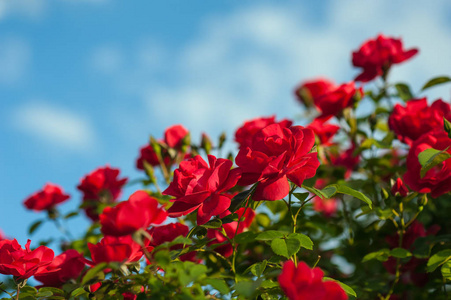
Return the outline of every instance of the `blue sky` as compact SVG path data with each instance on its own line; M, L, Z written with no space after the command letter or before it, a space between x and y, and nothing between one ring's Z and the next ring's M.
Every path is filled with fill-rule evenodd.
M79 205L81 196L75 188L82 176L100 166L109 165L122 169L122 174L132 179L141 176L134 168L139 147L146 143L150 134L160 137L166 127L179 123L190 129L195 140L204 130L214 139L224 130L230 135L246 119L274 114L279 117L296 118L298 125L307 123L292 95L293 89L300 81L317 76L327 76L340 83L351 79L359 72L351 66L350 55L363 41L380 33L403 38L405 48L418 47L421 53L408 63L396 67L389 79L409 81L416 91L427 80L436 75L451 75L451 3L447 1L315 1L178 1L56 0L0 0L0 186L0 227L8 236L17 238L22 244L26 241L28 224L45 215L26 211L21 202L49 181L61 185L73 198L61 207L66 213ZM75 234L80 234L89 222L82 216L67 223ZM431 90L430 98L440 97L450 102L450 85ZM35 241L57 233L48 223L31 238ZM133 186L125 191L123 199L133 191Z

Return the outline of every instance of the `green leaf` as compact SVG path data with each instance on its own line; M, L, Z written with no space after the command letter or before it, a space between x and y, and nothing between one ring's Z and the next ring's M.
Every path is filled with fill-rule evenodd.
M287 248L288 253L288 257L290 257L297 253L300 249L301 247L301 243L299 239L295 238L286 238L285 241Z
M277 238L281 238L286 236L288 234L285 232L272 230L268 230L259 234L254 238L257 240L265 241L269 240L273 240Z
M219 291L222 295L226 295L230 293L230 290L228 286L224 280L223 279L215 278L206 278L205 281L205 283L210 285L215 289Z
M347 186L342 184L335 184L334 187L335 185L337 189L337 193L346 194L354 197L364 202L368 205L371 210L372 208L372 201L366 196L362 193Z
M30 227L28 231L28 232L30 235L34 233L40 226L43 222L43 220L39 220L35 222L30 226Z
M312 193L318 196L323 199L327 198L327 195L326 195L321 191L313 187L309 187L304 185L301 185L303 186L301 187L305 189L311 193Z
M234 212L240 208L240 207L252 193L254 191L254 187L250 189L239 193L237 195L232 198L230 208L229 206L229 211L233 213Z
M302 247L309 250L313 250L313 243L312 241L307 235L299 233L292 233L287 237L291 239L292 238L298 239L300 242L301 247Z
M449 261L445 262L441 268L441 272L443 277L446 279L451 280L451 260L447 260Z
M74 217L78 215L78 211L74 211L72 212L71 212L65 215L64 218L64 219L68 219Z
M249 270L254 276L260 277L263 273L266 268L267 264L267 260L265 260L259 263L256 263L249 267L245 272L246 274Z
M272 240L271 244L271 248L275 254L289 258L290 256L288 252L287 245L284 239L279 238L275 238L277 239Z
M404 83L403 83L394 84L400 98L405 102L413 98L414 98L412 94L408 85Z
M201 226L205 228L212 228L212 229L221 227L222 225L222 221L219 219L213 219L211 220L206 223L202 225Z
M46 291L40 291L35 295L38 297L49 297L53 295L53 292L48 290L44 290Z
M432 272L438 267L451 259L451 249L448 249L440 251L429 258L427 265L427 273Z
M334 196L337 192L337 187L333 185L330 185L326 187L321 190L321 192L327 196L326 198L330 198Z
M79 287L81 288L78 288L72 291L71 294L72 297L77 297L85 294L89 294L88 293L83 287Z
M302 203L303 202L304 202L309 195L309 193L293 193L292 195Z
M385 261L388 259L390 252L390 250L386 248L373 252L369 253L363 257L362 262L365 262L371 260L376 259L380 261Z
M81 283L82 285L86 285L89 281L97 279L103 279L104 277L104 275L103 270L107 268L108 264L104 262L98 264L92 268L88 270L83 278Z
M439 150L431 148L427 149L423 151L418 155L418 159L422 167L420 173L421 178L423 178L427 172L435 166L450 158L451 158L451 153L450 155L447 151L449 147L447 147L447 148L443 150Z
M235 289L238 294L243 296L247 299L251 299L256 292L261 283L262 280L257 280L255 281L240 281L235 284Z
M451 78L450 78L446 76L440 76L442 77L437 77L430 80L423 86L421 90L423 91L424 90L437 85L449 82L451 81Z
M395 248L390 251L390 256L392 256L398 258L404 258L412 256L412 255L408 250L401 248Z
M256 240L257 235L254 233L250 231L246 231L246 232L241 233L236 236L235 237L235 242L239 244L243 244L252 242Z
M444 130L448 133L448 137L451 138L451 122L450 122L445 118L443 118L444 122Z
M335 279L328 277L323 277L323 280L326 281L332 281L337 282L348 295L352 296L357 297L357 295L355 291L349 286Z

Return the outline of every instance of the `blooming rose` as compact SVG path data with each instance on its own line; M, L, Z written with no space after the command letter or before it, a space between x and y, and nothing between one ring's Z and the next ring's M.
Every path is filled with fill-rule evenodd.
M173 163L171 158L166 148L167 147L175 149L181 152L184 145L184 139L188 136L189 132L186 128L181 125L175 125L166 129L164 135L164 139L157 142L162 145L161 154L164 163L169 166ZM152 145L149 144L144 146L140 149L140 155L136 162L136 167L141 170L144 170L144 161L153 166L159 166L160 164L158 157L153 148Z
M260 130L272 124L278 124L282 127L289 127L292 125L292 121L286 119L276 122L274 115L269 117L262 117L247 121L235 132L235 140L239 145L239 149L245 149L252 144L252 140L254 135Z
M45 246L40 246L34 250L30 250L30 240L28 240L23 250L16 239L12 240L5 239L0 242L0 273L2 274L15 276L17 280L26 279L34 275L44 274L49 272L46 268L52 261L54 257L54 251Z
M299 262L297 267L295 266L293 261L289 260L283 264L282 272L278 279L281 288L287 296L289 300L327 300L331 299L336 300L344 300L348 298L345 292L337 282L331 281L323 281L324 272L320 268L316 267L312 269L304 262Z
M335 83L330 80L323 78L319 78L312 80L301 83L299 87L295 89L295 94L299 102L303 103L305 106L310 107L315 105L317 98L323 95L328 93L336 88Z
M58 288L71 279L76 279L81 273L84 268L85 264L83 257L77 250L70 249L55 257L51 264L45 268L49 271L58 270L47 274L35 275L35 279L43 283L43 286L52 287L56 287Z
M118 179L119 173L120 173L119 169L106 167L96 169L81 180L81 184L77 188L83 192L83 202L87 202L92 205L85 208L85 211L88 217L94 221L98 220L97 206L99 203L110 204L114 202L119 198L122 188L127 181L127 178Z
M307 128L312 129L317 137L320 145L322 145L327 146L331 144L330 140L331 140L340 128L339 126L325 123L333 116L328 116L330 117L322 118L315 118L308 126L307 124Z
M179 236L187 236L189 232L189 227L180 223L172 223L156 227L153 227L148 231L152 238L149 245L153 247L156 247L166 242L170 242ZM188 260L193 261L197 261L195 257L195 252L191 252L180 256L180 260L184 261ZM175 250L182 249L184 245L180 244L179 245L175 245L170 248L170 250Z
M313 198L313 209L318 212L320 212L326 216L327 217L329 217L333 215L337 211L338 203L337 199L333 198L329 199L323 199L317 196Z
M212 245L226 243L213 249L215 251L219 253L225 257L229 257L233 253L233 249L231 244L227 242L229 238L230 239L234 238L235 234L239 234L249 227L255 217L255 213L252 209L243 207L236 211L238 218L242 218L240 222L236 221L224 224L218 229L208 229L207 233L207 237L213 240L207 245ZM223 218L231 213L227 211L220 215L221 218ZM223 236L222 230L223 228L228 237Z
M397 178L396 182L393 185L391 189L391 193L395 196L399 194L400 196L404 197L408 194L408 190L401 178Z
M212 216L221 214L229 208L231 201L231 196L225 193L231 188L235 186L240 176L240 170L236 168L231 170L233 163L227 159L218 159L212 155L208 155L209 166L199 154L193 158L181 162L179 168L175 170L173 180L168 187L163 193L163 195L170 195L175 197L173 205L168 210L169 217L178 217L192 212L197 209L197 223L200 225L205 224Z
M451 140L443 129L441 130L437 130L423 135L413 143L407 157L407 170L403 177L404 181L411 189L420 193L430 193L431 197L435 198L448 192L451 191L451 159L446 160L428 171L422 179L420 175L421 166L418 160L418 155L423 151L431 148L439 150L443 150L449 147L447 152L451 154Z
M52 210L56 205L65 201L71 197L64 193L61 187L50 183L47 183L43 188L43 189L35 193L29 197L24 201L24 205L29 209L36 211L48 210Z
M404 50L401 39L398 39L386 37L381 34L374 39L369 40L363 43L359 50L352 53L352 62L354 66L363 68L362 73L357 76L355 80L357 81L366 82L370 81L378 76L385 75L388 71L392 64L400 63L409 59L418 53L418 49L412 48L414 49Z
M413 99L407 102L405 107L399 104L396 104L388 120L389 127L397 134L398 139L410 145L423 134L434 130L443 128L443 119L444 117L451 121L451 106L440 99L435 101L431 106L428 106L426 97L421 99Z
M150 196L144 191L137 191L131 195L128 201L124 201L113 207L106 207L100 215L101 230L105 235L120 236L131 234L140 229L147 229L152 224L160 224L167 218L167 212L161 207L156 199Z
M111 236L105 236L100 242L96 244L88 243L88 247L91 253L92 262L86 261L89 265L94 265L98 264L102 262L119 262L124 264L138 261L143 255L140 245L133 241L132 237L130 235L126 236L117 237Z
M353 105L355 97L361 97L363 94L363 88L356 89L354 81L337 86L332 82L324 79L317 79L319 80L314 80L303 83L296 91L299 100L307 105L311 103L322 113L321 117L336 116L340 115L344 109Z
M282 127L278 124L273 124L266 127L255 134L251 146L240 150L236 158L236 163L242 171L242 176L238 184L243 185L248 185L259 182L253 195L253 200L279 200L289 194L289 186L288 179L300 187L305 179L310 178L314 176L319 165L319 161L316 152L310 153L315 142L315 138L312 130L298 126L293 126L289 128Z

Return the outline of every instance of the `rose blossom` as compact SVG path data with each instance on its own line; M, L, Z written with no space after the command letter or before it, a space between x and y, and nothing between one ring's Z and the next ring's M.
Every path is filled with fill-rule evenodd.
M47 183L43 188L43 189L35 193L29 197L24 201L24 204L28 209L36 211L48 210L52 210L56 205L65 201L71 197L63 192L62 187L49 183Z
M339 126L331 124L326 123L333 116L328 116L330 117L322 118L315 118L310 124L305 127L311 129L312 129L317 137L320 145L327 146L331 145L330 141L334 136L340 128Z
M161 207L156 199L150 196L144 191L137 191L130 196L128 201L124 201L113 207L106 207L100 215L99 217L101 226L101 230L105 235L116 236L122 236L131 234L140 229L147 229L152 224L160 224L167 218L167 212Z
M356 148L357 147L353 144L350 148L336 155L331 154L330 157L333 166L341 166L345 168L346 169L344 177L345 179L349 178L352 174L353 171L358 164L360 160L359 154L355 155L354 156L354 152Z
M245 149L252 144L252 140L254 135L260 130L272 124L278 124L283 127L289 127L293 124L291 120L284 119L276 123L275 116L274 115L269 117L263 117L250 120L245 122L241 127L236 130L235 135L235 140L239 145L239 149Z
M371 39L364 42L358 50L352 53L352 62L354 66L363 68L362 73L358 75L354 80L359 81L366 82L370 81L378 76L384 76L388 71L392 64L397 64L406 61L418 53L418 49L415 48L404 51L401 39L390 38L381 34L375 39Z
M49 271L58 270L47 274L35 275L35 279L43 283L43 286L50 287L55 287L59 288L65 283L71 279L76 279L81 273L84 268L85 264L83 256L77 251L73 249L70 249L55 257L51 264L45 268Z
M164 133L164 140L158 140L158 143L162 145L161 154L163 161L168 167L173 163L169 154L165 147L176 149L178 152L182 152L183 145L184 139L188 136L189 132L184 126L180 125L175 125L166 129ZM145 161L152 166L159 166L160 164L158 157L153 148L152 145L149 144L144 146L140 150L140 155L136 162L136 167L141 170L144 170L144 161Z
M441 129L423 135L413 143L409 151L406 162L407 168L403 178L405 183L414 191L421 193L430 193L432 198L435 198L448 192L451 191L451 159L446 160L426 172L425 176L422 179L420 175L421 166L418 160L418 155L423 151L431 148L439 150L443 150L449 147L447 151L451 155L451 140L443 129Z
M396 182L393 185L391 189L391 191L392 195L396 196L399 195L403 197L404 197L408 194L408 190L401 178L397 178Z
M82 179L80 184L76 187L83 192L83 202L93 204L85 208L85 211L88 217L95 221L99 220L98 219L97 207L99 203L108 204L114 203L119 197L123 186L124 186L128 179L126 178L119 179L118 177L120 172L119 169L114 168L106 167L96 169Z
M322 113L321 117L336 116L340 115L344 109L353 105L355 96L361 97L363 94L363 88L356 89L353 81L336 86L333 82L323 79L317 79L319 80L314 80L303 83L296 91L299 100L308 106L312 104Z
M12 240L5 239L0 242L0 274L13 275L17 280L26 279L34 275L44 274L49 272L46 268L52 261L54 257L54 251L45 246L40 246L34 250L30 250L30 240L28 240L23 250L16 239Z
M434 130L443 128L443 117L451 121L451 106L440 99L435 101L431 106L428 105L426 97L420 99L414 99L410 100L403 106L400 104L396 104L388 120L389 127L397 134L398 139L410 145L423 134Z
M324 272L320 268L316 267L312 269L304 262L299 262L297 267L295 266L293 261L289 260L283 264L282 272L278 279L281 288L287 296L289 300L327 300L331 299L336 300L344 300L348 298L345 292L337 282L331 281L323 281Z
M181 162L179 168L175 170L173 180L168 187L163 193L163 195L170 195L175 197L173 205L168 210L169 217L179 217L190 213L197 209L197 223L200 225L205 224L212 216L221 214L229 208L231 201L231 196L225 193L231 188L235 186L240 176L240 170L236 168L231 170L233 163L227 159L218 159L212 155L208 155L209 166L199 154L193 158Z
M255 211L249 208L242 207L235 212L238 216L238 218L242 218L240 224L236 221L224 224L218 229L208 229L207 234L207 238L212 239L212 241L208 243L209 246L217 244L226 243L213 249L215 251L219 253L225 257L229 257L233 253L233 249L231 244L227 242L229 238L230 239L234 238L235 234L239 234L241 233L250 226L255 217ZM231 214L229 211L227 211L220 215L221 218ZM222 230L223 228L227 236L226 238L222 231Z
M242 176L238 184L245 186L259 182L252 197L255 201L262 200L279 200L289 194L289 186L288 179L300 187L305 179L310 178L314 176L319 165L319 161L316 152L310 153L315 143L315 138L312 130L298 126L293 126L289 128L282 127L278 124L273 124L266 127L255 134L251 146L240 150L236 158L236 163L242 171Z
M143 255L140 245L133 241L132 237L129 235L127 236L116 237L110 236L105 236L100 242L96 244L88 243L88 247L91 253L92 262L86 260L85 262L91 265L96 265L102 262L115 262L124 263L124 264L138 261Z

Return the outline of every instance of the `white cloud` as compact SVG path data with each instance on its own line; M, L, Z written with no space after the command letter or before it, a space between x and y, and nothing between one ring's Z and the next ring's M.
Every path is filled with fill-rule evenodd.
M31 61L32 52L30 47L27 42L21 39L17 38L3 38L0 42L0 84L9 85L13 84L22 79L26 74L29 68Z
M0 20L9 17L18 15L34 19L41 17L46 9L46 0L0 0Z
M16 109L12 115L12 125L21 131L33 136L46 143L65 149L84 152L93 149L94 144L97 140L91 123L84 117L73 112L60 107L56 107L42 102L30 102Z
M108 45L109 46L104 45L94 49L92 54L90 58L90 64L94 70L107 74L115 73L118 72L123 65L123 55L121 50L114 46Z

